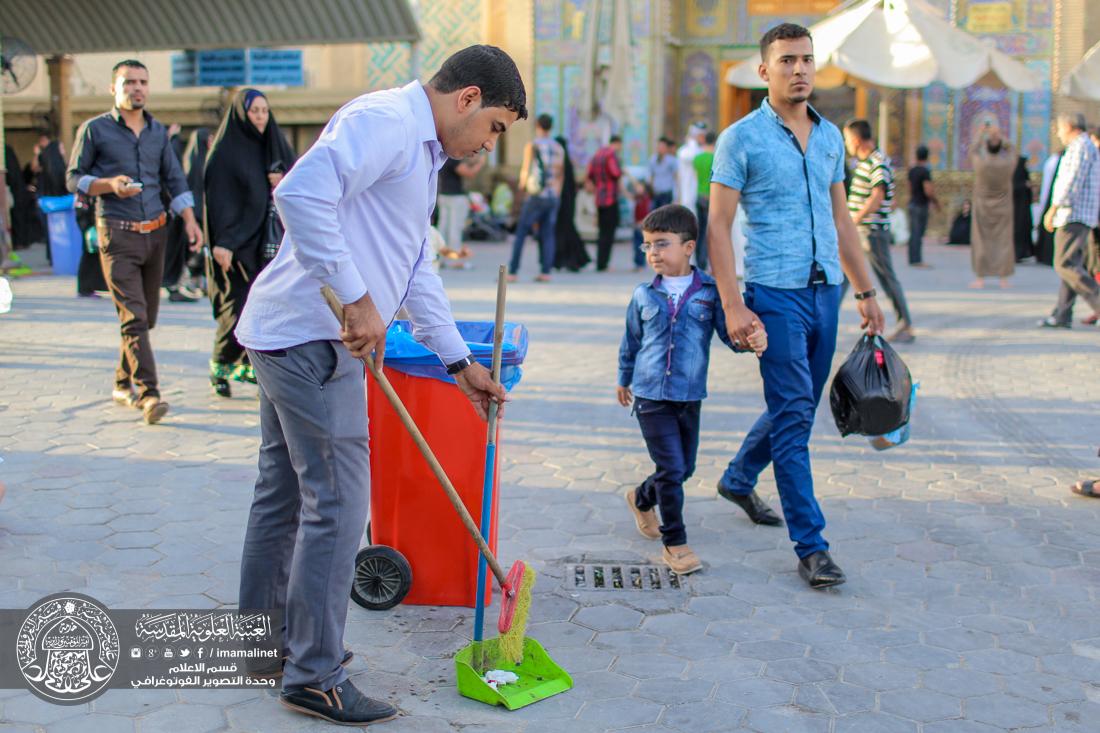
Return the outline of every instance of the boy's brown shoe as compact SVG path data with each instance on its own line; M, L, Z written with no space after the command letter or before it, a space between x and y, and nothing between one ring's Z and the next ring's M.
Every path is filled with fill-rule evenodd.
M661 538L661 533L659 527L659 522L655 510L652 508L646 511L638 509L635 502L636 498L636 489L629 489L625 495L625 499L634 517L637 528L639 532L643 537L653 540Z
M702 563L698 556L686 545L665 546L662 555L662 559L671 570L678 575L686 575L702 569Z

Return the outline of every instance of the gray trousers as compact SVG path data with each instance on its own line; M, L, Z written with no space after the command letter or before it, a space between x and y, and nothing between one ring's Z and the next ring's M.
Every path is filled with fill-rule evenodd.
M1073 306L1078 295L1087 302L1094 312L1100 313L1100 288L1085 266L1091 232L1090 227L1080 223L1069 223L1056 230L1054 237L1054 269L1061 279L1057 303L1052 316L1058 323L1069 324L1072 320Z
M356 556L363 535L369 502L369 445L363 367L340 342L314 341L278 352L247 351L259 382L261 431L258 475L242 554L239 608L243 610L286 609L285 649L288 657L283 680L284 690L308 686L325 691L348 678L340 663L344 653L343 637Z
M867 254L869 263L882 288L894 307L899 324L913 325L904 292L892 264L892 257L890 249L891 239L891 231L884 229L873 229L861 226L857 228L863 250ZM845 278L842 284L841 299L846 296L849 285L849 281Z

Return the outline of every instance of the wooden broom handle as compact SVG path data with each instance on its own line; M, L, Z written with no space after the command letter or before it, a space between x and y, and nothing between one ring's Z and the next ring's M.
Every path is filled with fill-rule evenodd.
M447 475L414 421L389 381L371 357L361 359L398 415L419 450L443 488L459 517L475 541L501 587L506 587L507 576L482 536L479 529ZM326 285L321 288L322 295L343 329L343 307L332 288Z

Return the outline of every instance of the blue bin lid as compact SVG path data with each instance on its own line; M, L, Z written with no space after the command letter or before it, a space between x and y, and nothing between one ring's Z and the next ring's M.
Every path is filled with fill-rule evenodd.
M385 360L387 364L398 364L436 366L440 364L439 357L413 338L411 324L407 321L395 321L387 333ZM490 365L492 356L494 323L486 321L457 321L456 325L460 334L475 358L486 366ZM511 366L522 364L525 358L528 346L527 328L520 324L505 322L502 361L502 365Z
M51 197L39 197L38 204L41 210L45 213L53 213L75 209L75 195L69 193L68 195Z

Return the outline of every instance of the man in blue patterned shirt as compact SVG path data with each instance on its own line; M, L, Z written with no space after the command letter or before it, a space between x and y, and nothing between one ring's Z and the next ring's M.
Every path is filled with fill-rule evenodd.
M826 522L814 495L808 444L818 402L828 376L835 350L842 270L854 285L863 327L873 334L881 333L884 325L844 192L844 146L840 131L808 105L815 74L813 43L808 29L786 22L765 33L760 43L762 62L758 71L768 85L768 95L759 108L725 131L718 142L712 173L708 234L711 261L732 341L742 346L762 322L772 344L760 360L767 410L757 421L719 483L718 494L740 506L756 524L780 524L777 515L754 493L759 474L772 462L783 510L799 561L798 572L814 589L844 583L845 575L832 560L822 533ZM739 202L746 211L745 294L739 293L730 232Z

